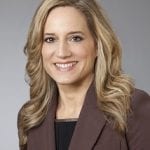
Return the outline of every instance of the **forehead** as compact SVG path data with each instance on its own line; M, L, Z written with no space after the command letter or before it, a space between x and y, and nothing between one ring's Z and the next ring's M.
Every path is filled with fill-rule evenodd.
M69 6L64 6L62 7L57 7L52 10L49 14L47 18L45 26L45 30L57 30L57 31L61 29L67 30L70 29L79 30L77 29L88 30L88 28L86 18L84 14L79 10L76 8Z

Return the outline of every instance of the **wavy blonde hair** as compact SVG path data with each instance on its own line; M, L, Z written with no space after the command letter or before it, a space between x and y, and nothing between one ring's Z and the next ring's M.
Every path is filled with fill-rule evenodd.
M133 85L129 77L123 74L121 67L121 48L116 36L113 31L107 18L104 13L103 9L93 0L43 0L41 4L38 8L34 16L29 29L28 38L25 46L24 51L27 56L26 71L29 79L30 91L30 100L21 107L18 117L18 129L20 150L25 150L27 145L27 135L29 130L34 127L40 124L44 119L46 115L48 110L48 106L51 101L52 97L57 90L56 83L52 79L46 72L43 66L42 56L41 52L43 41L43 35L45 23L48 16L51 10L57 7L68 6L74 7L84 14L87 20L87 23L95 41L96 41L98 54L95 66L95 81L96 91L98 99L100 109L105 113L106 119L113 121L115 127L120 133L126 131L126 124L128 112L130 111L130 97L133 87Z

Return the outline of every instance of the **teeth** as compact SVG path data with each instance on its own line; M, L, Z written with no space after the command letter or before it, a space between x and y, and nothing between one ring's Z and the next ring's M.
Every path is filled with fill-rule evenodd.
M56 63L56 66L60 68L64 68L63 69L71 67L76 64L76 62L72 62L74 63L62 64Z

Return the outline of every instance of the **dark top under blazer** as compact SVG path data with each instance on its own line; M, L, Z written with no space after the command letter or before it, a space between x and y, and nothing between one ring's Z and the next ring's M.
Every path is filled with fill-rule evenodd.
M112 127L110 123L105 120L103 112L100 111L97 106L95 90L93 85L91 85L87 92L87 94L77 123L70 143L69 150L150 150L150 96L143 91L135 89L132 96L132 105L133 113L129 116L128 121L128 132L124 136L120 136ZM55 133L54 127L55 115L57 104L57 98L54 98L51 103L49 109L48 113L45 119L41 125L30 130L29 132L27 146L27 150L55 150Z

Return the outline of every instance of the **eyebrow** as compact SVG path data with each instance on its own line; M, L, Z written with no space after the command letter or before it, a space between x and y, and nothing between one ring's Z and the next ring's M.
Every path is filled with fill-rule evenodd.
M74 34L80 34L84 35L85 34L81 31L69 31L71 32L67 33L67 35ZM54 33L44 33L44 36L49 36L49 35L53 36L57 35Z

